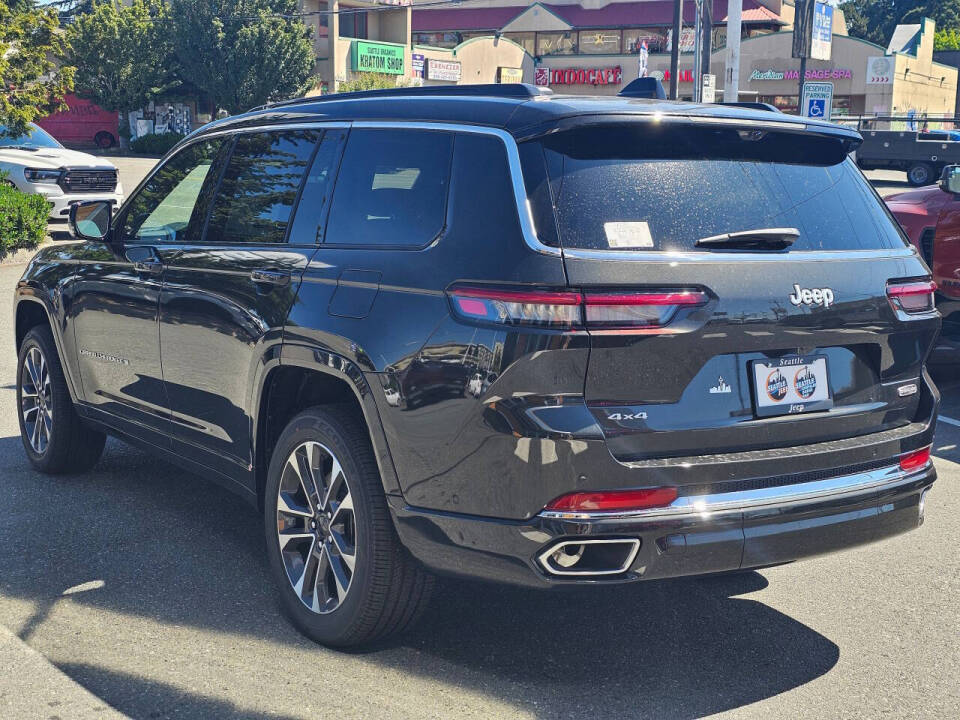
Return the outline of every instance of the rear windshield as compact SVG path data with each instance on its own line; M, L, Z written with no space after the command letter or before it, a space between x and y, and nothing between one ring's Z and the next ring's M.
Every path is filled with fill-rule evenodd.
M539 231L549 213L543 203L552 203L559 239L550 227L543 241L578 249L692 251L698 239L729 233L768 228L795 228L801 233L790 250L865 250L904 247L905 239L864 177L836 140L774 132L643 125L584 128L558 133L538 141L545 168L531 169L531 158L541 159L532 147L522 148L525 175ZM548 188L529 187L539 174Z

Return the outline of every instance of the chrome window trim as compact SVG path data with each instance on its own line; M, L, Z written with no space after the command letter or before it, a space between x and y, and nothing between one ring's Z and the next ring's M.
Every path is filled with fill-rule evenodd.
M932 462L928 462L921 470L904 471L897 465L816 481L771 488L679 497L669 506L622 512L569 512L545 510L539 513L539 518L578 521L588 520L592 521L612 519L656 519L680 517L705 518L715 512L745 510L798 503L841 498L884 489L922 476L932 468Z
M499 138L505 146L518 216L525 243L534 252L561 258L562 252L560 248L548 246L539 241L537 236L530 204L526 194L518 148L515 138L507 131L493 127L453 123L413 121L357 121L351 123L352 128L387 129L408 129L480 134Z
M634 251L603 250L597 249L564 249L564 257L572 259L603 260L667 263L675 264L720 261L728 262L734 259L737 263L748 262L822 261L919 257L915 249L905 247L893 249L816 251L798 251L791 253L756 253L653 251L640 250Z

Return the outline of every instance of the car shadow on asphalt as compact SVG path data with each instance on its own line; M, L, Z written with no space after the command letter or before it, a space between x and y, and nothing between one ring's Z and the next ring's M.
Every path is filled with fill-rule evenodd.
M391 643L358 655L356 659L491 696L538 717L696 717L743 706L803 685L827 673L839 659L838 645L811 628L757 600L739 596L763 589L768 581L757 572L734 575L549 592L451 580L442 581L422 622ZM280 615L267 568L259 514L232 493L112 440L95 470L79 477L49 477L36 473L26 464L18 437L0 438L6 508L0 528L0 594L30 601L36 612L13 630L26 640L43 633L48 614L68 588L102 579L102 587L70 595L71 601L119 615L139 616L164 625L192 627L265 639L315 656L319 669L332 655L303 639ZM183 716L231 717L237 710L215 699L190 695L147 677L120 676L93 663L64 664L61 668L118 710L140 718L172 702ZM56 532L36 532L50 521L50 508L70 509L56 514Z

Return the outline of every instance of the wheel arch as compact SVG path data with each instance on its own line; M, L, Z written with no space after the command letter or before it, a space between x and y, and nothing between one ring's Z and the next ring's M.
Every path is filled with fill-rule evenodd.
M255 434L254 467L258 502L262 509L266 476L274 446L280 434L291 418L306 408L326 404L349 404L360 413L378 464L385 494L397 497L401 496L399 482L378 411L367 379L359 368L347 359L325 350L284 344L282 361L268 370L261 380L258 396Z
M45 326L50 328L71 397L72 402L77 403L79 396L75 383L74 368L73 364L65 353L61 333L61 329L54 320L54 315L45 299L34 292L27 294L19 294L15 302L14 319L15 341L15 348L18 355L25 337L34 327Z

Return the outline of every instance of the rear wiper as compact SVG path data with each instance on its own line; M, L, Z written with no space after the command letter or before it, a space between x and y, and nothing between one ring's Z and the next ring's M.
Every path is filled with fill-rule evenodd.
M776 250L784 250L794 243L801 233L795 228L762 228L722 234L703 238L696 241L695 246L700 247L714 248Z

